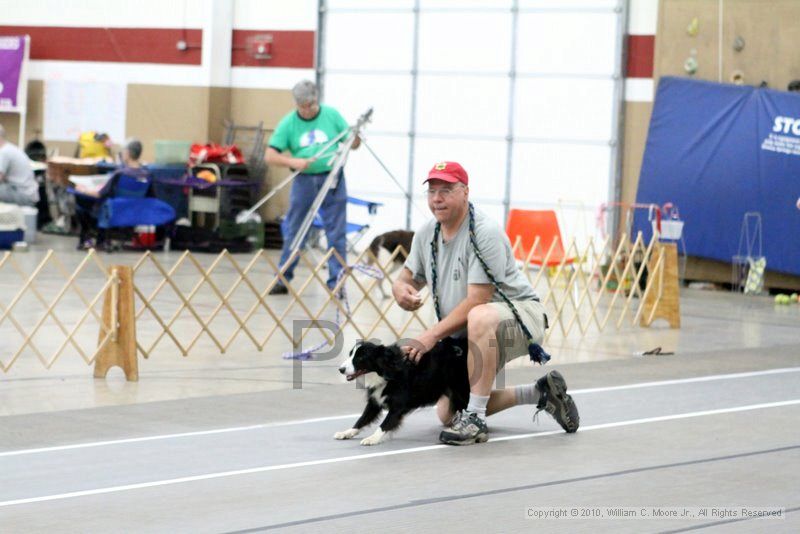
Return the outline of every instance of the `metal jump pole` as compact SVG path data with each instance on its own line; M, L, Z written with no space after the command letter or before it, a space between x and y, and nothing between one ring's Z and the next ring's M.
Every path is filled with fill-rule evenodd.
M371 107L359 118L355 126L349 129L349 135L335 156L335 161L331 170L316 197L290 247L291 254L295 253L303 242L328 192L337 185L337 177L345 162L355 140L358 137L361 130L371 118L373 110Z
M236 216L236 222L240 224L244 222L259 208L287 185L303 171L298 170L293 172L263 197L253 206L249 209L241 212ZM310 158L312 162L326 156L329 149L350 132L350 129L343 131L334 138L320 148L315 155ZM333 153L331 158L336 157L337 153Z

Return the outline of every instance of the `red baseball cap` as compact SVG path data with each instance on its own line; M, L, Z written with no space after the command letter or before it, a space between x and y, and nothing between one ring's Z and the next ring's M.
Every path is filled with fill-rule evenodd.
M455 183L459 182L468 185L468 175L464 168L457 162L451 162L443 161L435 164L428 174L428 176L424 183L432 179L437 179L451 183Z

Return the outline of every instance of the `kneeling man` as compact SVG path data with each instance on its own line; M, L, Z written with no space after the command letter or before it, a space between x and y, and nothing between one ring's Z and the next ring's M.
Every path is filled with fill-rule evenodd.
M473 207L469 200L469 176L459 163L439 162L431 169L426 180L428 205L435 218L425 224L414 236L410 253L401 274L393 286L394 297L403 309L413 311L421 306L420 288L429 285L439 321L403 347L409 358L416 362L440 340L448 336L469 338L467 361L470 379L470 398L467 410L454 414L447 398L441 398L436 411L447 428L439 435L442 442L458 446L488 440L487 416L519 404L536 404L538 409L549 412L566 432L575 432L580 424L578 410L567 389L563 376L557 371L551 371L532 384L492 391L497 372L509 361L525 354L544 364L549 357L541 348L547 324L545 309L527 279L517 267L509 239L497 223Z

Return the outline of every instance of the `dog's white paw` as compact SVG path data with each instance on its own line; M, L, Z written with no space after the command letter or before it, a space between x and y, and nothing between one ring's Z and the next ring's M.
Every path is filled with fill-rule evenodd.
M356 436L359 432L359 429L351 428L344 431L334 433L334 439L339 440L345 440L350 439Z
M387 434L383 432L379 427L372 435L364 439L359 443L364 446L370 446L377 445L381 443L386 440Z

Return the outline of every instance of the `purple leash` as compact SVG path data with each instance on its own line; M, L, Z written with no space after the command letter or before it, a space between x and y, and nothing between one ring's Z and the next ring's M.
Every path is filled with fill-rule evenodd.
M346 269L342 269L339 273L336 280L337 287L346 273L351 270L360 272L377 280L382 280L384 277L383 272L377 268L363 264L352 264ZM299 360L303 361L312 360L315 353L330 343L329 341L324 341L307 350L299 352L287 352L282 355L283 359ZM344 305L346 312L346 317L350 317L351 311L345 287L343 284L340 289L335 295ZM336 334L337 336L341 328L341 320L340 307L336 306L336 324L339 329Z

